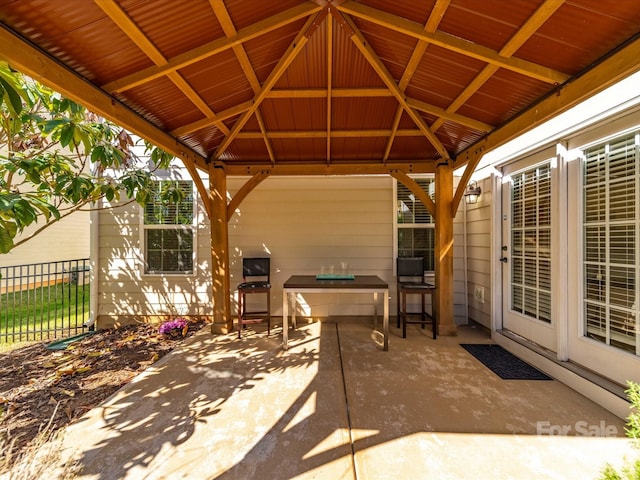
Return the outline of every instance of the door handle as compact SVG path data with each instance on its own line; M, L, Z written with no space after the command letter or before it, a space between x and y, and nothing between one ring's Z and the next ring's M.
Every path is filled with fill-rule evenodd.
M502 257L498 260L503 263L507 263L508 262L508 258L506 257Z

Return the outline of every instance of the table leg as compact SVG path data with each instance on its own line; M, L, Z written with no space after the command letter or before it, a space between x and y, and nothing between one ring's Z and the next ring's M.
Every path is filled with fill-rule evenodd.
M384 341L383 350L388 352L389 346L389 293L387 289L383 296L383 323Z
M284 350L288 350L288 310L289 302L288 293L285 289L283 292L283 324L282 328L283 332L283 340L282 345Z
M373 329L376 330L377 330L378 318L377 308L378 296L378 292L374 292L374 325Z

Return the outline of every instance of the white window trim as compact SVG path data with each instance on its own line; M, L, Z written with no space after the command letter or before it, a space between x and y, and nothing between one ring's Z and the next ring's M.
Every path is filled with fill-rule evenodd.
M432 228L435 232L435 223L427 224L398 224L398 206L397 202L398 184L398 180L394 178L393 185L393 195L392 199L393 203L392 215L393 229L393 249L392 270L393 276L397 276L397 269L396 260L398 256L398 228ZM430 174L424 174L420 175L411 175L410 177L415 180L422 179L434 179L434 175ZM430 275L436 272L432 270L426 270L425 273Z
M144 221L144 207L139 206L139 220L140 244L141 248L140 257L141 258L140 271L141 277L152 277L156 278L161 277L194 277L198 274L196 273L197 261L197 244L198 194L194 183L192 187L193 200L192 225L146 225ZM186 230L191 228L193 235L192 264L192 270L188 272L147 272L147 264L146 253L147 249L146 240L146 230L157 229L170 229L180 228ZM160 176L152 180L159 182L163 181L194 181L190 179L178 179Z

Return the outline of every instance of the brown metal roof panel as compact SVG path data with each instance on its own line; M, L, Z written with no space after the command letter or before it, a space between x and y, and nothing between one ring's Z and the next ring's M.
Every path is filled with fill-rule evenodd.
M368 137L352 138L348 137L346 138L332 138L331 145L332 163L337 163L341 161L370 160L374 161L382 161L382 157L384 153L387 142L387 137Z
M0 6L0 16L6 24L61 61L96 83L101 84L112 78L124 75L139 68L152 65L150 61L108 17L92 2L84 2L80 8L75 2L60 0L46 2L30 0L21 1Z
M567 2L560 7L554 16L544 23L531 39L520 48L517 55L524 59L543 64L566 73L575 74L601 57L621 43L640 32L640 3L636 0L620 0L613 2L606 2L599 0L575 0ZM602 32L602 35L589 35L591 31Z
M192 148L203 156L208 157L215 149L223 139L224 135L214 126L212 126L181 137L180 140L186 145Z
M216 113L251 99L254 95L250 85L235 55L231 49L183 68L179 72L201 97Z
M243 43L243 45L253 67L254 72L261 84L265 81L271 73L283 55L287 53L297 35L304 24L304 19L284 26L276 30L264 34L256 38Z
M391 129L395 116L398 104L396 98L384 97L349 97L345 98L332 98L332 119L331 124L333 129L342 130L375 129Z
M175 84L166 77L162 77L146 84L126 91L119 95L123 102L134 110L139 112L146 118L165 130L171 130L200 119L204 116Z
M450 105L485 66L484 62L432 45L429 45L406 91L408 96L415 98L442 108L446 108Z
M438 153L430 142L424 137L396 137L392 145L389 155L389 161L404 161L416 159L432 159L437 157Z
M262 0L257 1L237 0L225 0L225 5L237 31L241 29L266 18L277 14L283 11L296 6L304 2L300 0L270 0L266 1Z
M326 88L328 76L327 63L326 34L326 24L327 20L325 19L293 61L276 84L276 88ZM272 69L279 59L279 55L271 67ZM290 45L286 44L284 50ZM290 41L294 39L292 34Z
M518 29L531 15L542 2L541 0L516 1L474 0L452 0L439 26L439 30L498 51L505 45Z
M402 77L417 42L414 38L405 35L372 23L354 19L356 24L359 28L368 42L394 78L398 82Z
M266 162L270 162L268 151L263 139L237 139L233 141L227 151L224 152L221 159L225 161L233 162L234 161L244 163L245 160L251 159L255 161Z
M197 1L153 0L153 3L136 0L128 0L121 3L123 9L155 46L167 59L224 35L222 29L210 5L203 1Z
M289 130L297 130L301 131L314 130L326 130L326 98L290 98L288 99L265 99L261 105L261 111L263 115L264 122L268 130L276 131Z
M426 22L433 7L436 2L432 0L414 1L416 0L396 0L392 1L386 0L360 0L357 2L400 17L405 18L424 25Z
M553 86L533 79L527 78L502 68L488 80L482 86L457 112L492 125L498 125L506 121L529 106L538 99L552 90Z
M343 28L334 28L335 32L333 46L333 88L340 88L367 87L381 87L386 86L364 56L357 48Z
M271 145L276 158L276 163L283 161L298 161L303 162L316 160L321 161L326 158L326 148L327 143L326 138L298 138L294 139L271 139Z
M440 140L448 151L456 154L482 138L485 134L484 132L480 132L470 128L451 122L444 122L437 131L437 135Z

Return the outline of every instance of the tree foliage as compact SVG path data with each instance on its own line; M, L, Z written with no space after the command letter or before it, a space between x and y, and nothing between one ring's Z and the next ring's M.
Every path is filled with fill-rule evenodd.
M87 208L102 198L110 202L131 198L144 206L151 193L153 169L169 169L173 156L144 141L144 156L149 155L149 161L145 163L133 153L134 142L130 134L120 127L93 114L80 105L0 63L0 253L6 253L60 219L78 210ZM26 238L16 239L25 228L37 223L40 228ZM167 191L163 193L167 201L174 201L179 192Z

